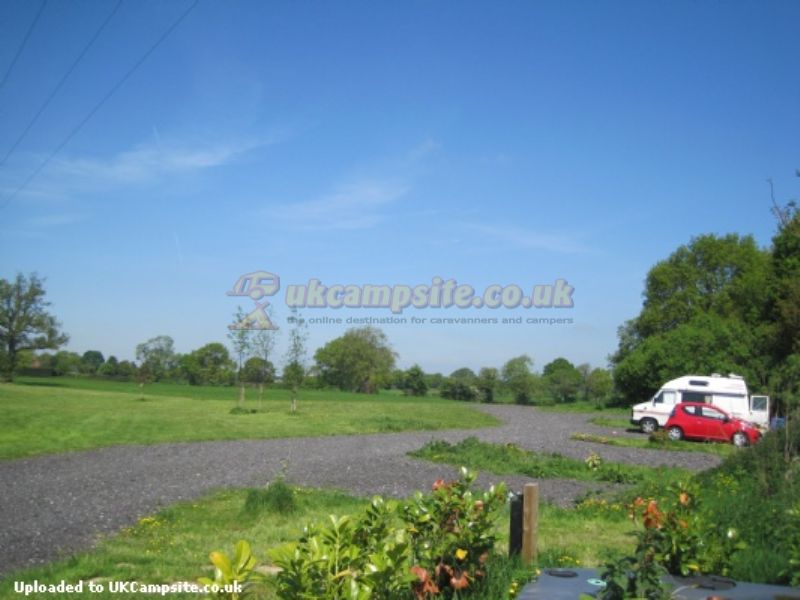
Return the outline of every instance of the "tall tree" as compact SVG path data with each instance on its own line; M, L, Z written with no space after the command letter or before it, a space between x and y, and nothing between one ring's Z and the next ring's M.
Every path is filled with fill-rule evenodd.
M87 374L95 375L100 367L104 364L105 360L102 353L97 350L88 350L81 356L81 371Z
M611 394L614 383L611 374L608 370L600 368L595 368L590 373L587 379L587 395L589 399L595 403L598 407L602 407Z
M592 370L590 364L586 363L582 363L576 367L581 377L581 382L579 388L579 392L580 398L584 401L588 401L589 397L589 380Z
M252 341L252 350L255 358L261 359L259 364L263 370L258 377L258 390L259 410L263 400L264 386L272 382L274 377L273 354L278 334L278 329L259 329L254 335ZM272 311L272 304L266 308L269 321L273 323L275 320Z
M406 395L419 396L425 396L427 392L428 387L425 379L425 375L422 369L419 365L415 364L406 371L404 372L403 383L403 390Z
M174 349L174 341L169 335L161 335L150 339L136 346L136 358L139 363L140 378L139 376L140 386L149 381L158 381L174 370L177 365L177 358Z
M551 396L560 402L565 402L574 401L581 385L582 380L582 376L578 369L567 359L560 357L545 365L543 369L543 379Z
M228 337L233 349L234 354L237 359L236 382L239 388L239 397L238 402L239 408L243 406L245 399L245 385L242 376L242 371L245 360L252 351L253 323L247 319L247 315L241 307L238 307L234 315L235 320L233 325L229 325Z
M115 356L111 355L97 370L97 374L106 377L116 377L119 373L119 361Z
M315 360L324 382L347 391L367 393L375 393L391 380L396 357L384 333L379 329L371 327L349 329L344 335L329 342L315 353Z
M54 375L75 375L79 374L81 358L77 353L63 350L56 353L53 359Z
M290 319L292 326L289 331L289 342L283 374L284 383L289 386L291 393L291 412L296 413L299 389L303 384L306 374L305 362L306 358L307 328L305 321L297 309L293 307Z
M527 404L531 402L535 393L536 383L536 377L531 371L533 364L533 360L527 355L522 355L506 361L501 370L502 381L505 388L513 395L514 399L517 404Z
M480 393L480 401L487 403L493 403L494 399L495 391L499 382L499 374L497 368L487 367L482 367L479 372L476 381L476 386Z
M769 301L770 254L758 247L752 237L731 234L726 236L702 235L680 247L665 260L658 263L649 271L646 281L643 307L639 315L619 328L619 348L611 358L614 368L614 380L625 401L631 403L643 401L653 394L664 381L689 373L734 372L746 375L751 385L765 384L768 377L768 347L773 336L773 327L767 318Z
M227 349L222 343L209 343L181 357L181 366L189 383L193 385L200 385L204 384L215 385L230 384L233 374L233 362Z
M449 376L452 379L461 380L468 384L472 384L476 380L476 375L473 370L467 367L462 367L452 372Z
M789 204L783 211L778 231L773 238L771 261L773 279L771 287L770 316L776 327L774 353L776 360L780 362L793 353L800 353L800 213L795 205Z
M45 300L44 280L40 279L36 273L26 276L18 273L14 281L0 280L0 376L5 381L12 381L18 362L20 352L44 349L55 349L68 342L68 336L60 331L61 324L46 310L50 303Z

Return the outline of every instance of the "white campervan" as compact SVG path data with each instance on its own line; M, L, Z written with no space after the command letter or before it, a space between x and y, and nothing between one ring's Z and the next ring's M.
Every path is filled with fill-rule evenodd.
M743 377L731 373L727 378L716 373L711 376L700 376L692 375L680 377L665 383L649 401L633 406L632 411L631 423L640 427L643 432L650 433L664 426L674 406L681 402L703 402L718 406L733 416L750 422L764 428L768 427L769 415L769 397L761 395L750 396Z

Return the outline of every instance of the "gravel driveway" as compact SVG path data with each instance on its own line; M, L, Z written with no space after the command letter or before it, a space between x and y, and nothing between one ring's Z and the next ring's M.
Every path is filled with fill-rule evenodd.
M91 547L99 535L113 532L166 505L200 496L216 488L262 485L276 476L285 464L287 480L301 485L335 487L361 495L407 496L417 489L427 489L436 478L454 478L456 469L409 458L406 454L433 439L455 441L474 435L487 442L514 443L531 450L556 452L582 460L592 450L605 460L638 464L680 466L698 471L718 464L718 457L707 454L621 448L568 440L573 432L608 434L609 430L589 424L587 415L543 412L534 408L500 405L480 405L476 407L501 419L505 425L487 429L303 438L162 444L149 446L119 446L87 451L0 462L0 575L19 568L48 562L62 555ZM565 480L540 480L540 494L544 500L567 506L578 495L601 485ZM527 477L494 477L483 474L478 481L483 486L494 480L505 480L512 489L520 489Z

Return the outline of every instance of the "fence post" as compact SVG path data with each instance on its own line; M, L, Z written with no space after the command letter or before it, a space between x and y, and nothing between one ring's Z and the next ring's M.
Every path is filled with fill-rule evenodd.
M537 560L538 531L538 498L539 492L537 483L524 484L523 493L522 546L522 560L524 565L529 566Z
M518 556L522 550L522 541L523 499L522 494L512 493L510 501L510 516L509 539L509 557Z

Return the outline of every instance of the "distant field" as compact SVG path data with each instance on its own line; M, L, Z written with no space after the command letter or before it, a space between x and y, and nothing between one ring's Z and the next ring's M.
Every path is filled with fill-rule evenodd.
M0 412L4 421L0 433L0 459L5 459L114 445L211 440L254 439L480 427L497 425L497 420L462 403L433 397L415 398L392 394L368 395L332 391L310 390L301 392L298 413L291 414L289 392L284 390L268 390L260 407L254 390L249 390L245 407L260 410L255 414L230 414L239 392L234 388L169 384L149 384L141 391L137 384L88 379L56 378L22 378L13 384L0 384Z

